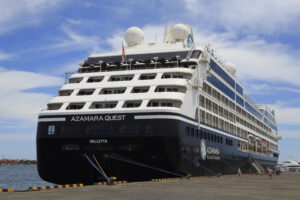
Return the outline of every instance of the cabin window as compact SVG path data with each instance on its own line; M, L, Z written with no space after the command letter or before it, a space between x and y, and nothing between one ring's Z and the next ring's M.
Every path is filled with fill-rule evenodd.
M105 88L101 90L100 94L123 94L125 92L126 88Z
M110 81L128 81L132 80L134 75L120 75L118 76L111 76L109 80Z
M191 136L194 136L194 128L191 128Z
M185 93L186 91L186 87L180 86L169 86L165 85L167 86L157 86L155 90L155 92L178 92Z
M156 75L157 74L141 74L139 80L148 80L155 79Z
M103 80L103 76L97 76L93 77L89 77L89 80L88 78L87 83L100 82Z
M48 128L48 135L54 135L55 133L55 125L49 125Z
M143 101L126 101L123 106L123 108L133 108L140 107L140 106L142 102Z
M190 128L188 127L186 127L186 135L189 136L190 134Z
M147 106L148 107L175 107L180 108L181 106L181 102L177 100L150 100Z
M77 96L90 95L92 95L94 93L95 89L81 89L77 94Z
M102 109L115 108L117 104L117 103L116 101L112 101L110 102L93 102L90 107L90 109Z
M183 73L165 73L162 75L162 79L176 78L181 79L191 79L192 75L191 74Z
M147 87L134 87L131 92L132 93L144 93L148 92L148 91L150 87L149 86Z

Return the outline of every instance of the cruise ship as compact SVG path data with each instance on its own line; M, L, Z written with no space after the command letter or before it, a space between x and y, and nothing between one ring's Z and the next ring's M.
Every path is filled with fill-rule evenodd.
M114 177L120 180L135 181L166 177L179 177L207 175L228 174L236 173L239 167L245 174L254 167L274 167L277 163L279 154L278 143L279 138L274 111L265 106L255 104L245 94L244 89L235 76L236 68L232 62L223 63L219 60L210 46L196 47L192 28L186 24L166 25L163 42L144 44L144 32L137 27L128 28L125 34L126 45L120 44L120 51L102 54L93 54L80 64L77 73L66 74L65 84L59 89L58 93L39 114L37 133L37 158L39 175L44 180L55 183L76 183L83 182L89 184Z

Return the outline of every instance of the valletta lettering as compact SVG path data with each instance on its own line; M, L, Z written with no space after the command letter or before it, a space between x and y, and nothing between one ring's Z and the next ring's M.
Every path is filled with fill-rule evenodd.
M106 139L90 139L89 142L91 144L103 144L104 142L104 144L108 143L108 140Z

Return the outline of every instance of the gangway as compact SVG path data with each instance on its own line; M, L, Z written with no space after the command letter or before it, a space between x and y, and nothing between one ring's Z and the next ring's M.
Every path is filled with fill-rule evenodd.
M250 156L249 161L251 165L257 172L257 173L261 175L265 174L265 168L254 158L251 157Z

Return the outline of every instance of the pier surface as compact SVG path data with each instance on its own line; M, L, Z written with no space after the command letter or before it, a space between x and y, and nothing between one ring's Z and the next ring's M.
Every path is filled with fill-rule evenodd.
M170 200L194 199L231 200L244 200L242 199L253 200L261 199L265 200L300 199L300 173L286 172L278 176L274 175L271 181L267 175L241 175L243 176L232 175L217 177L204 177L194 178L187 180L183 179L179 180L168 180L156 182L151 181L147 182L138 182L123 184L119 184L110 186L106 185L101 185L87 186L76 188L68 188L47 190L22 192L0 193L0 200L32 200L41 199L46 200L50 199L61 200L71 200L82 199L86 200L113 199L136 200L155 200L159 199Z

